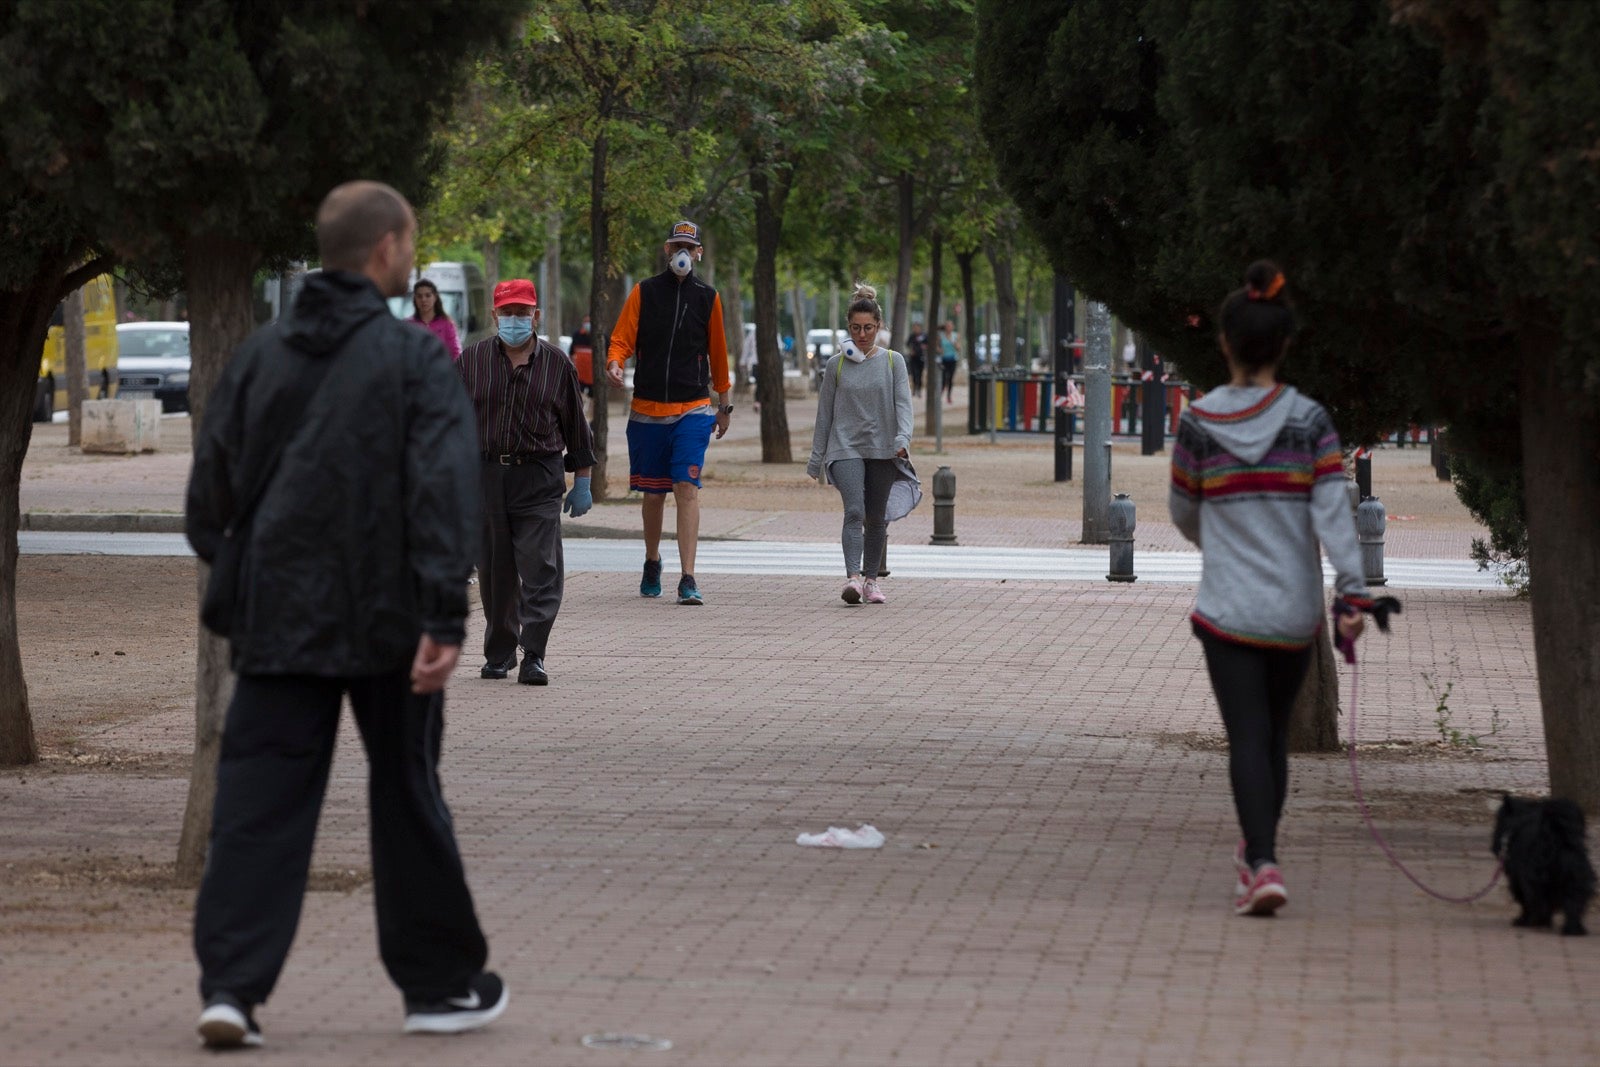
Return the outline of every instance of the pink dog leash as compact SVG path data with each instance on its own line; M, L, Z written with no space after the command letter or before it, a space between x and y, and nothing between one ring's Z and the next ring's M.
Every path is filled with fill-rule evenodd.
M1452 896L1436 891L1423 882L1405 866L1376 827L1362 791L1356 756L1357 704L1359 672L1356 662L1354 642L1338 636L1337 624L1338 616L1360 610L1336 598L1333 609L1335 644L1351 667L1350 737L1347 750L1354 793L1363 819L1372 837L1391 864L1421 890L1434 898L1451 903L1471 903L1483 898L1497 885L1502 871L1502 865L1497 863L1489 881L1482 889L1468 896ZM1386 617L1380 617L1380 629L1387 630ZM1392 610L1398 610L1397 602Z

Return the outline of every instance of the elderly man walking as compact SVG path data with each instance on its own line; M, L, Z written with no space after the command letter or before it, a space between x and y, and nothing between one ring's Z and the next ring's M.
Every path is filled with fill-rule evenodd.
M488 957L437 773L443 726L443 691L463 643L478 500L472 413L441 340L392 317L384 299L405 294L414 255L415 216L403 197L387 185L364 181L338 186L322 201L316 224L323 269L310 277L287 318L252 334L228 365L210 398L195 451L187 502L187 533L199 557L214 565L202 612L206 625L230 638L237 681L222 735L211 840L193 925L203 1007L198 1027L203 1043L215 1049L263 1044L255 1016L278 980L298 923L343 700L348 695L368 759L372 862L380 957L403 996L406 1032L457 1032L483 1026L505 1011L508 991L498 976L483 970Z
M476 415L481 468L483 522L479 566L480 592L487 624L481 678L503 680L516 665L519 646L523 657L517 680L522 684L547 685L550 679L544 664L549 638L562 601L564 573L561 527L562 511L579 518L593 507L590 479L594 459L591 430L584 413L577 372L565 352L537 337L540 314L535 286L527 279L513 279L496 285L493 297L498 333L464 350L457 365ZM563 507L567 471L574 471L574 483Z

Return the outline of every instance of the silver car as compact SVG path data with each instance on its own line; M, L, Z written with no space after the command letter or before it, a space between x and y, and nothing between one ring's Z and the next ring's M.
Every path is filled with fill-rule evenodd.
M117 368L119 378L118 399L159 399L164 413L188 411L188 391L191 363L188 322L170 322L137 322L117 324L116 331L119 350Z

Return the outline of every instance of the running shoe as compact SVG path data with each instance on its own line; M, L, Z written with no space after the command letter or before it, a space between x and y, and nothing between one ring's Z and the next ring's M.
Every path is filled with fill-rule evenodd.
M1265 863L1254 871L1244 892L1237 895L1234 901L1234 910L1237 915L1270 915L1287 902L1287 895L1280 870L1275 864Z
M704 604L703 597L698 589L695 579L692 575L684 575L680 580L677 589L677 601L680 605L697 606Z
M230 994L216 993L209 998L199 1018L197 1029L202 1043L206 1048L221 1049L262 1046L263 1040L262 1033L249 1007Z
M863 594L863 583L859 580L852 578L845 585L841 593L841 597L847 604L857 604L861 602Z
M482 972L471 979L463 995L432 1002L407 1002L403 1029L405 1033L453 1034L484 1027L504 1014L508 1001L508 990L499 976L491 972Z
M1248 889L1251 876L1253 872L1246 859L1246 841L1241 838L1234 852L1233 861L1236 872L1236 885L1234 891L1236 897L1244 895Z
M662 573L662 562L658 560L651 560L647 559L644 564L643 573L639 589L641 597L658 598L662 595L661 579Z
M874 579L867 579L863 586L863 597L867 603L876 604L886 603L886 597L881 588L879 582Z

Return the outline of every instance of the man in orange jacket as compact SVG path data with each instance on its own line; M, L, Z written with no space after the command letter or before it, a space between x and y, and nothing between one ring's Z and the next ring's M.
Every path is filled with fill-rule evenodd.
M697 605L704 603L694 575L699 522L698 492L705 452L713 433L720 439L727 432L733 408L722 309L718 292L695 275L692 266L703 255L698 225L684 220L674 224L664 245L668 269L637 284L628 296L611 337L607 359L607 375L614 388L623 386L623 365L630 355L635 358L632 405L627 431L630 459L630 489L644 493L642 509L646 556L639 593L648 598L662 595L660 545L667 493L674 495L677 511L677 543L682 573L677 589L678 604ZM710 395L713 390L718 394L715 409Z

